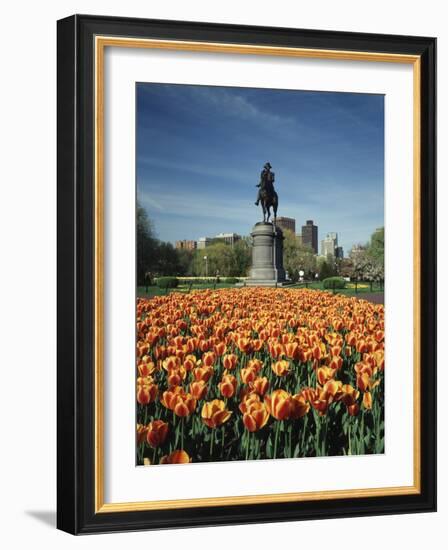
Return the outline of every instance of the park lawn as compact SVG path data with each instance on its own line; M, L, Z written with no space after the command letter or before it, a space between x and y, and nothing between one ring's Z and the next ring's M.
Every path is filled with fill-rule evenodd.
M137 297L148 298L155 296L162 296L172 292L188 293L189 289L189 285L180 285L176 288L172 289L162 289L156 286L149 286L146 293L146 287L142 286L137 286ZM359 283L358 285L357 292L355 292L355 285L352 283L347 283L347 287L344 289L336 289L334 293L350 296L358 296L364 293L373 294L383 294L384 291L379 289L379 285L374 285L371 292L369 283ZM219 283L218 284L210 283L208 284L193 284L191 290L219 289L230 288L234 288L235 284ZM313 289L322 290L332 293L333 291L328 289L324 289L322 282L313 282L308 284L307 288ZM298 283L287 288L298 289L306 287L305 283Z
M372 287L372 291L369 283L358 283L356 291L354 283L347 283L346 288L342 289L335 289L335 294L341 294L351 296L356 296L364 293L373 294L384 294L384 288L380 289L379 285L375 283ZM291 288L307 288L327 291L328 292L334 292L330 289L324 289L321 281L306 283L298 283Z
M147 298L150 297L167 295L165 294L175 292L188 293L190 286L188 285L179 285L178 287L171 289L162 289L156 286L149 286L146 293L146 287L142 286L137 286L137 297ZM235 284L219 283L217 284L211 283L209 284L194 284L191 286L191 290L219 289L228 288L234 288Z

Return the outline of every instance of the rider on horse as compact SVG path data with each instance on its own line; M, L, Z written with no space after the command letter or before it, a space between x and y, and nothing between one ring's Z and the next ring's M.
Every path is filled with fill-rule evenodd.
M263 194L271 197L275 194L273 183L275 178L275 174L270 170L272 167L268 161L264 166L263 170L260 177L260 183L256 185L259 189L256 202L254 204L258 206L260 201L263 199Z

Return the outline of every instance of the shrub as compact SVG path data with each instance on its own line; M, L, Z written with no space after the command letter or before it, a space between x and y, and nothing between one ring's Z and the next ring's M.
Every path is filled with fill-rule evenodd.
M239 282L238 278L234 277L228 277L224 279L223 282L227 284L235 284Z
M156 282L158 287L163 289L170 288L176 288L178 285L178 279L175 277L159 277Z
M341 277L328 277L323 280L323 288L326 289L344 289L346 284L346 281Z

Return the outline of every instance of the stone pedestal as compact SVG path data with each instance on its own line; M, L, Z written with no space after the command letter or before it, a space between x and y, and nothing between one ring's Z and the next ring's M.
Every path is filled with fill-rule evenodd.
M251 234L253 242L252 251L252 264L249 279L245 282L246 286L283 286L291 283L286 280L283 264L283 242L284 238L282 230L271 223L259 222L253 228Z

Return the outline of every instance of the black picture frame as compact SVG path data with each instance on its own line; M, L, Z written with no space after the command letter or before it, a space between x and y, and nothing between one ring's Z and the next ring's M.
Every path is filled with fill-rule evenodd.
M202 23L75 15L57 22L57 81L58 103L57 112L58 250L58 325L57 428L58 446L57 469L57 527L72 534L298 520L436 511L436 124L436 42L435 38ZM422 367L420 371L420 415L421 482L419 494L257 504L95 513L95 441L94 340L95 302L94 289L95 267L95 218L94 195L95 136L94 119L94 39L96 35L238 44L415 55L421 58L421 145L420 156L421 196L420 327Z

